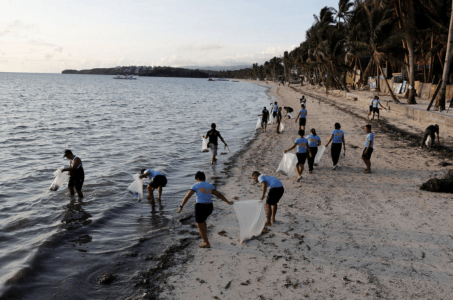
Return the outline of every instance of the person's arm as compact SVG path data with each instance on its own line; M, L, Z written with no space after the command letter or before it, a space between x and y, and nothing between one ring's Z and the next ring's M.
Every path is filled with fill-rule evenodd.
M284 153L288 153L286 152L293 150L297 145L298 144L293 144L293 146L289 148L289 149L284 151Z
M267 188L267 186L265 182L262 182L262 197L259 199L262 200L264 199Z
M317 142L317 146L321 146L321 140Z
M345 143L345 139L343 134L342 139L342 140L344 148L344 156L345 154L345 149L346 151Z
M309 155L311 158L312 156L311 150L308 143L305 144L307 151L308 149Z
M189 190L189 191L184 198L179 208L178 212L179 214L182 210L182 209L187 202L195 192L193 190Z
M147 171L145 172L143 173L145 174L140 175L139 178L141 179L149 176L151 174Z
M333 140L333 136L332 134L328 142L325 147L329 147L328 146L331 142Z
M219 134L219 137L221 140L225 145L226 147L227 145L227 144L224 140L222 136Z
M372 141L373 143L374 138L373 136L373 140L372 138L368 143L367 149L365 151L365 156L367 154L369 149L370 149L371 145Z
M385 108L379 101L379 105L386 110L388 109L386 108Z
M79 158L76 158L73 163L71 167L67 168L65 168L61 171L63 172L68 171L72 171L76 170L79 165L80 165L81 161Z
M300 111L297 117L296 117L295 121L297 124L297 120L298 120L300 116Z
M221 193L216 190L215 190L211 193L223 201L229 204L229 205L233 205L234 203L232 200L231 202L226 199Z

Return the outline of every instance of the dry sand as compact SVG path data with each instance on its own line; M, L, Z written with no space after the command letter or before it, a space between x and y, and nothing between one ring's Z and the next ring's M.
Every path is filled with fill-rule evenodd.
M341 155L338 169L333 172L330 151L326 152L319 166L310 174L305 171L301 182L275 172L285 149L290 148L297 136L298 125L292 120L285 120L286 131L278 136L272 126L267 133L261 133L237 159L233 168L229 169L227 184L217 187L230 200L237 196L239 200L259 199L261 187L252 185L251 173L255 170L280 178L285 188L285 193L279 204L276 223L269 227L269 232L244 244L239 244L239 226L233 208L215 199L215 213L207 220L211 249L199 249L195 244L186 249L193 257L188 263L170 268L167 272L167 284L159 297L166 299L447 299L451 299L453 290L453 260L452 195L419 191L418 186L427 179L445 174L448 169L439 167L440 159L424 150L409 145L408 141L393 137L374 127L375 143L372 158L372 174L363 174L365 166L361 159L366 136L363 127L367 122L335 106L307 97L307 129L316 128L324 146L328 140L335 122L340 122L345 133L346 156ZM290 106L298 111L300 94L293 89L269 83L280 106Z

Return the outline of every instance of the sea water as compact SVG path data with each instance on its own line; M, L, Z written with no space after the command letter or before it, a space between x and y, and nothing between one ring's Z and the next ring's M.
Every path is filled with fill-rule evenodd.
M13 296L23 299L38 299L63 296L72 299L103 299L109 296L116 298L130 294L132 287L130 281L139 271L146 271L149 263L142 256L149 252L157 255L173 242L172 231L177 224L174 220L183 197L194 183L194 175L198 170L206 172L210 181L216 183L225 162L231 155L219 140L219 162L211 167L211 153L201 153L201 138L214 122L234 154L254 135L257 114L271 101L267 89L250 83L225 81L209 82L205 79L165 78L140 77L136 80L114 80L112 76L80 75L0 73L0 296ZM70 197L65 186L55 192L48 190L57 167L68 165L68 160L61 157L65 149L70 149L82 160L85 171L84 198ZM157 169L166 174L168 181L160 204L149 205L145 199L139 203L126 189L134 180L132 176L143 168ZM96 281L105 272L115 272L119 276L107 290ZM138 251L140 241L153 241L152 246ZM193 211L192 205L186 205L185 214Z

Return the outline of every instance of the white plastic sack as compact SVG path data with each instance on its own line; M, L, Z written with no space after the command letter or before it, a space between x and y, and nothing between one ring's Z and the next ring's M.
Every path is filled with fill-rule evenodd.
M431 137L432 136L428 136L428 138L427 138L425 143L428 148L430 147Z
M260 129L261 127L261 119L259 116L258 119L256 126L256 130Z
M202 137L202 148L201 152L209 152L208 145L208 140Z
M288 176L297 176L297 174L295 168L297 164L297 157L295 154L291 153L285 153L282 160L281 161L277 170L277 172L279 172Z
M288 113L287 116L291 119L295 119L297 116L293 113Z
M242 243L246 240L251 239L260 235L264 228L266 220L264 205L264 201L256 200L247 200L243 201L235 202L233 206L237 216L239 222L240 230L240 242Z
M324 146L319 146L318 149L318 151L315 157L314 164L315 165L317 166L319 163L323 154L324 154L326 147Z
M69 175L68 172L62 172L61 170L65 169L62 167L58 169L53 173L55 177L50 187L50 190L55 191L56 191L69 179Z
M137 200L139 200L143 199L143 186L145 178L141 179L138 177L141 175L137 174L136 174L132 177L136 180L126 189L132 192L137 198Z
M274 122L274 118L272 113L270 113L269 118L268 124L273 124Z
M283 132L285 128L285 124L284 123L280 123L279 130L281 132Z

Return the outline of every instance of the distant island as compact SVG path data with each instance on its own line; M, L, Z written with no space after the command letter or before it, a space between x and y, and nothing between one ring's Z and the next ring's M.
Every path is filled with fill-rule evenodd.
M103 75L133 75L137 76L160 77L176 77L195 78L199 78L220 77L221 72L212 70L208 70L190 69L183 68L163 67L159 66L155 67L147 66L124 66L122 67L118 66L113 68L99 68L83 70L73 70L69 69L62 71L62 74L80 74Z

